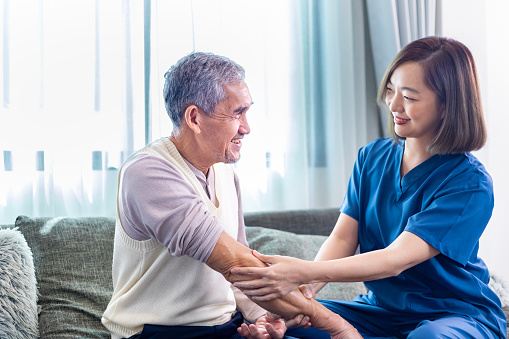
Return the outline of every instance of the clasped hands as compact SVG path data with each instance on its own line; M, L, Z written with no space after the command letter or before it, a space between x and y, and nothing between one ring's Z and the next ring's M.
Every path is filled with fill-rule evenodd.
M255 267L233 267L230 272L237 278L234 286L240 289L247 296L256 301L267 301L281 297L295 290L304 283L306 261L291 257L277 255L273 256L261 254L254 250L253 255L261 261L269 266L263 268ZM301 291L308 299L314 297L310 289L303 288Z
M253 250L253 255L261 261L269 266L265 268L245 267L235 267L230 272L242 281L234 282L234 285L250 298L257 301L269 301L293 292L297 287L303 295L309 299L314 298L315 293L312 287L307 285L301 285L300 279L304 276L300 270L304 265L297 263L304 261L291 257L263 255ZM242 324L238 331L244 338L281 338L283 337L287 327L302 327L306 328L310 327L309 317L301 315L297 315L294 319L285 320L274 314L268 313L267 316L260 317L256 323L250 325Z

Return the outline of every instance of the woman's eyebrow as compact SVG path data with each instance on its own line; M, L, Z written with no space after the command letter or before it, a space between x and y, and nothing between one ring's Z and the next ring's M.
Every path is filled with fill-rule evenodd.
M410 87L402 87L401 90L405 90L418 94L420 93L417 89Z
M416 89L411 87L405 86L400 88L402 89L400 90L406 90L417 94L421 93ZM393 86L393 85L390 79L387 82L387 84Z

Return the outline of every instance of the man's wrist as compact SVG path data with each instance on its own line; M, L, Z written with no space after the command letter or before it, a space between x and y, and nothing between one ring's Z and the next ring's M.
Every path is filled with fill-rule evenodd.
M266 314L266 316L273 320L277 320L277 319L281 318L281 316L271 312L267 311Z
M258 321L259 318L267 315L267 313L269 312L262 308L257 305L258 306L257 309L252 311L248 316L245 320L246 322L254 324Z

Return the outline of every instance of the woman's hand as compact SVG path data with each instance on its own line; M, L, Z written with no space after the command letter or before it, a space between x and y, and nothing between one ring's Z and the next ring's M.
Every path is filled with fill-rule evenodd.
M303 285L299 286L299 289L304 296L308 299L314 299L316 294L316 291L313 285L311 284L305 284L307 285Z
M253 300L260 301L268 301L285 295L291 292L301 285L305 277L305 265L306 261L295 258L283 256L273 256L263 255L253 250L253 255L269 266L264 268L244 267L235 267L230 272L239 277L241 281L235 282L234 286L240 289L245 294Z
M240 335L244 338L251 339L279 339L283 338L287 328L285 321L281 318L273 319L267 315L259 318L256 322L256 324L249 324L251 325L242 324L237 330Z

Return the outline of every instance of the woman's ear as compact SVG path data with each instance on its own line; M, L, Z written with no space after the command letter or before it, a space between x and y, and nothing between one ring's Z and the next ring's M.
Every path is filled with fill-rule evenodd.
M184 114L184 119L188 127L192 130L197 134L201 133L200 119L201 117L199 112L199 108L195 105L191 105L186 108L186 110Z

